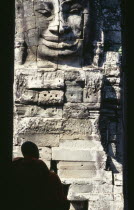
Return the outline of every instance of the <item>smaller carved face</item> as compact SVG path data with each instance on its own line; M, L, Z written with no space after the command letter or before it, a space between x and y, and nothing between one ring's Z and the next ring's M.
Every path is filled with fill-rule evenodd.
M75 54L77 55L82 48L83 32L83 28L84 19L84 10L87 5L85 7L85 1L83 0L43 0L37 1L38 0L34 1L34 12L36 17L37 33L35 33L36 38L38 47L37 56L41 58L48 57L69 56Z

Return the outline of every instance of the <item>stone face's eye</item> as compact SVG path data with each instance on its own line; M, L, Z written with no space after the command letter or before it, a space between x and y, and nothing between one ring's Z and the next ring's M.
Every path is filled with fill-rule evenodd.
M76 4L74 5L70 8L70 13L75 14L80 14L82 10L82 6L78 4L77 6Z
M70 12L71 13L79 13L81 11L77 8L73 8L75 9L71 9Z
M48 18L49 17L51 16L51 12L45 9L40 9L35 11L37 11L37 12Z

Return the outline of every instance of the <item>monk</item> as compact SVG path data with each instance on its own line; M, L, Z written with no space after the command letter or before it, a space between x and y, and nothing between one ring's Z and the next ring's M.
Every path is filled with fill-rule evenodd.
M69 207L69 203L68 203L66 198L63 193L62 184L59 178L55 173L50 171L46 165L42 160L39 160L39 151L37 146L33 143L29 141L26 142L21 145L21 150L24 157L19 157L14 159L12 163L11 170L11 179L12 177L11 184L12 193L11 196L11 204L14 210L67 210Z

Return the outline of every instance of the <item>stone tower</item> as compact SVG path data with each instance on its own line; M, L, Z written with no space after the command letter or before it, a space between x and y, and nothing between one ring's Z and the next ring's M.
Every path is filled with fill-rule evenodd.
M16 21L15 37L14 102L14 146L13 157L21 156L20 149L21 144L26 141L33 141L39 147L40 153L40 157L47 165L55 170L63 183L70 203L70 210L123 210L122 161L123 163L123 155L122 100L121 43L121 12L119 0L16 0Z

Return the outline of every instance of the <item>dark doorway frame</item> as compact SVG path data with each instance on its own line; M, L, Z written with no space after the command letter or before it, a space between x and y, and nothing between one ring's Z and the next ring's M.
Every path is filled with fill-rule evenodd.
M8 174L9 170L10 163L12 160L12 150L13 128L13 83L14 61L14 45L15 23L15 0L9 0L5 1L2 1L0 5L0 27L0 54L1 52L0 61L0 95L0 117L1 121L0 126L0 186L1 192L0 201L0 205L1 209L9 209L10 204L9 204L7 199L8 193L8 180L10 175Z
M128 206L128 111L127 109L128 105L127 101L128 95L128 43L127 18L127 0L123 0L121 1L122 17L121 23L122 31L122 69L123 87L122 101L123 107L123 117L122 121L123 127L123 185L124 203L124 210L128 210L129 209Z

